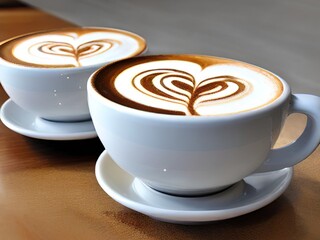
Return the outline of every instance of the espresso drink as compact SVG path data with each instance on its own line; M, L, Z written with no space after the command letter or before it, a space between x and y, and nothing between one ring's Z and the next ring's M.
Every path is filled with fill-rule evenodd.
M145 50L146 45L144 39L132 33L115 29L103 28L82 28L72 28L29 34L10 39L0 45L0 58L11 63L29 67L48 68L54 68L79 67L93 65L134 56L139 54Z
M128 59L113 63L103 68L94 75L94 86L99 93L109 100L128 107L146 111L165 114L182 115L199 115L203 116L214 115L228 115L241 112L249 111L263 107L275 101L281 94L283 90L283 86L280 80L274 75L258 67L238 61L208 56L190 55L160 55L156 56L147 56Z

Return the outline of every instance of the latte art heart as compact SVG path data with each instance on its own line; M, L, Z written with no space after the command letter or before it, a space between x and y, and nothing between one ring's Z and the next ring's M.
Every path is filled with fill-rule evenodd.
M250 85L243 80L237 78L232 76L220 76L209 78L202 80L197 84L196 79L189 73L172 69L155 69L143 72L133 77L133 86L142 94L148 95L149 97L169 102L183 105L186 109L184 114L189 115L200 115L196 109L203 105L212 104L216 101L236 97L249 91Z
M235 61L206 56L192 55L159 55L155 56L147 56L124 60L109 65L99 71L94 78L95 89L103 96L107 99L118 104L144 111L165 114L175 115L198 116L227 115L254 110L265 106L277 99L282 92L283 86L279 79L265 71L251 65Z
M70 28L53 31L43 32L21 36L7 41L0 45L0 57L9 62L25 66L49 68L79 67L106 63L137 55L144 51L146 45L144 39L132 33L120 30L107 28Z
M82 66L81 62L83 58L88 58L93 57L96 55L102 54L106 52L111 48L117 45L121 45L121 42L114 40L102 39L104 40L86 42L78 46L73 46L72 44L63 42L56 42L50 41L37 43L29 47L29 56L33 56L35 58L42 58L48 55L47 57L52 57L52 56L69 58L70 63L72 60L74 66Z

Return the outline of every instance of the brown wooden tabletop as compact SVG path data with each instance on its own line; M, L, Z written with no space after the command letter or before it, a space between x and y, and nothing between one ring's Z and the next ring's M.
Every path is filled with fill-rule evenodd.
M320 147L303 162L294 167L294 176L289 188L275 201L263 208L248 214L235 218L203 225L189 226L179 225L160 222L133 211L119 204L105 194L96 181L94 170L96 160L104 149L98 139L75 141L48 141L29 138L15 133L0 123L0 239L78 239L221 239L320 239L320 178L319 169ZM73 25L38 10L26 7L2 7L0 11L0 41L16 35L28 32L52 28L72 26ZM299 135L305 123L305 116L295 115L290 117L279 140L278 145L289 143ZM0 104L9 98L0 86Z

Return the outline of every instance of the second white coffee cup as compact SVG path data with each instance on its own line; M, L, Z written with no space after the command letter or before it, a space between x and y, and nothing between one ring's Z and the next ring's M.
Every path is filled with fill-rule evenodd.
M0 44L0 79L3 87L11 99L22 108L32 113L36 116L47 120L56 121L81 121L90 119L89 111L87 101L87 91L86 87L87 81L91 74L96 70L107 63L121 59L141 54L146 48L146 44L144 39L137 35L129 32L116 29L106 28L76 27L72 28L58 29L32 33L16 37L5 41Z

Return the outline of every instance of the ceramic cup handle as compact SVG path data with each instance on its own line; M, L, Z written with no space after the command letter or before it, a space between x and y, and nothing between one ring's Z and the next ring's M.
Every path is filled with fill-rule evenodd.
M289 112L292 113L301 113L307 115L307 124L301 136L294 142L284 147L271 150L268 158L263 164L256 172L262 172L278 170L286 167L290 167L298 163L306 158L316 149L320 142L320 97L312 95L302 94L293 94L292 97Z

